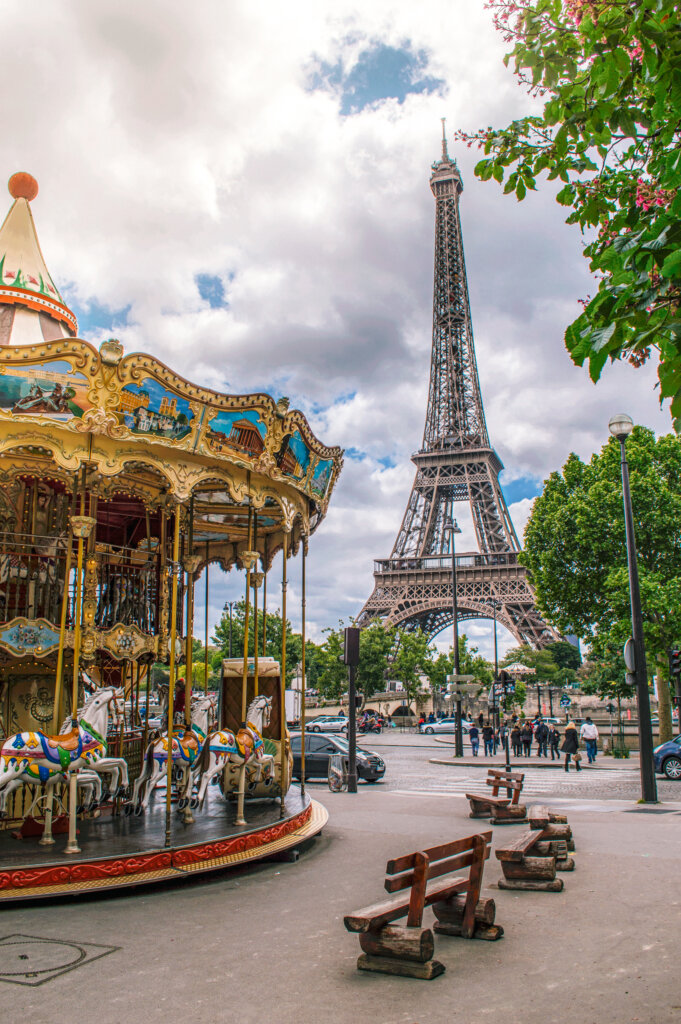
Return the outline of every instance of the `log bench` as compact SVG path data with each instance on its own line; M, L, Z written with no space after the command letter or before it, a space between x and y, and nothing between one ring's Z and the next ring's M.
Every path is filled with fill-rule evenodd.
M527 811L526 806L519 803L519 799L523 786L524 774L508 772L496 769L489 769L486 784L492 788L492 796L485 794L464 794L470 802L471 811L469 817L474 818L489 818L493 824L510 824L526 821ZM512 791L512 797L499 797L500 788Z
M543 830L531 829L514 840L495 850L496 857L501 862L503 877L498 883L500 889L561 892L563 888L563 880L555 878L557 870L565 871L574 870L574 860L567 855L567 847L564 845L564 856L559 860L557 856L558 851L553 844L559 840L545 840Z
M567 851L574 852L575 846L571 829L567 822L567 817L553 812L543 805L533 805L528 812L528 820L531 830L541 830L543 834L542 839L558 845L561 849L564 842Z
M480 900L484 862L490 857L491 831L450 842L391 860L387 863L385 885L388 893L400 893L390 899L363 908L343 917L347 931L358 933L362 953L357 962L358 969L431 980L444 972L445 966L433 958L434 942L432 929L422 927L424 908L432 905L438 922L434 930L440 934L494 940L503 936L503 929L494 924L495 906L493 899ZM407 926L392 924L405 916Z

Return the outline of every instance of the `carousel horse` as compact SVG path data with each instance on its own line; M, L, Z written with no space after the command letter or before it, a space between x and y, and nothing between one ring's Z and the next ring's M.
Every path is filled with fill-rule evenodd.
M93 790L89 801L84 806L84 810L92 810L111 795L119 795L123 773L119 758L110 758L111 764L109 768L102 768L100 773L85 769L78 772L78 785L87 788L89 784ZM112 725L116 732L124 721L124 711L114 701L112 719ZM58 731L60 736L69 733L73 728L73 720L71 715L67 715ZM108 782L103 789L101 776L108 776ZM96 686L90 691L85 687L86 696L95 692ZM78 718L81 718L83 708L78 708Z
M118 767L123 785L128 786L127 764L123 759L107 757L107 736L110 706L123 697L123 691L113 687L106 687L95 692L85 703L76 728L67 733L48 735L38 731L30 731L9 736L0 747L0 814L4 813L8 795L19 786L26 784L42 784L48 791L63 780L66 772L83 769L101 774L111 772L113 767Z
M253 700L247 711L246 724L235 734L227 730L217 730L209 735L198 758L192 767L194 773L198 772L200 777L197 795L199 807L203 805L207 788L212 780L231 763L252 774L251 788L267 774L266 783L271 782L274 776L274 757L265 753L262 731L270 722L272 699L261 694Z
M182 810L187 805L192 779L190 769L206 740L210 721L214 712L215 704L213 697L205 697L192 704L192 720L191 727L179 733L173 732L172 748L173 773L178 780L178 809ZM166 731L158 738L149 743L145 756L144 767L134 784L131 808L137 816L147 810L152 792L167 772L168 748L168 735Z

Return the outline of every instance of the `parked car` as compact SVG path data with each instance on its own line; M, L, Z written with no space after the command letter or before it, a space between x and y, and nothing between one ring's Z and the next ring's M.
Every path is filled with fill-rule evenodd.
M335 716L327 715L325 716L319 716L307 722L305 727L306 731L318 733L323 732L338 732L347 733L348 725L348 719L343 716Z
M436 733L455 733L456 729L456 718L452 716L443 718L433 722L425 722L419 726L419 732L430 735ZM467 721L462 721L462 729L464 734L467 734L472 724Z
M674 739L664 743L654 748L653 753L655 769L656 773L662 773L669 779L676 781L681 781L681 734Z
M348 756L348 741L340 737L322 734L306 736L305 778L321 777L326 778L328 774L329 757L337 752ZM385 773L385 765L379 754L357 747L356 759L358 778L371 783L379 781ZM291 748L294 762L293 775L299 780L301 772L301 749L302 737L299 733L291 735Z

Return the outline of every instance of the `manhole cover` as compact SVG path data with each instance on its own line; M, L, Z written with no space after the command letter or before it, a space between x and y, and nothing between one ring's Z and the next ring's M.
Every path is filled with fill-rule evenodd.
M678 814L679 812L672 808L646 808L642 807L640 808L631 808L625 809L625 813L646 814Z
M54 939L49 939L18 934L14 934L0 938L0 981L36 986L102 957L121 948L116 946L105 946L100 944Z

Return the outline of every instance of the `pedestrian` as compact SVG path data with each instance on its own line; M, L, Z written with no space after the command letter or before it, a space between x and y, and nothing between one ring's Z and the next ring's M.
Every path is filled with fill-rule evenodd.
M499 732L499 742L502 750L505 750L508 733L508 728L506 722L503 722L500 727Z
M482 712L481 711L478 717L478 726L481 730L482 729L484 722L484 716Z
M534 734L537 744L537 757L548 757L548 751L547 747L549 730L545 722L541 718L537 723Z
M527 720L523 724L521 731L521 739L523 750L523 756L528 757L531 755L531 749L533 734L531 723Z
M560 733L556 726L552 725L549 731L548 741L551 751L551 760L560 759L560 755L558 749L560 741Z
M585 742L587 755L589 763L595 763L597 752L597 746L599 735L598 729L592 721L591 716L586 716L585 722L582 724L579 735Z
M478 757L479 745L479 731L476 725L472 724L468 734L472 750L472 756Z
M510 734L511 743L514 757L520 757L522 753L521 740L521 731L519 726L516 721L513 727Z
M565 771L569 772L570 757L573 756L575 763L576 770L580 772L581 768L579 762L581 759L579 752L579 739L575 723L573 722L568 722L565 729L565 733L563 742L561 749L565 754Z
M484 744L484 750L485 756L492 756L493 752L493 748L494 730L490 724L489 719L482 728L482 733Z
M433 712L431 711L428 716L428 723L431 724L435 722L435 716Z

